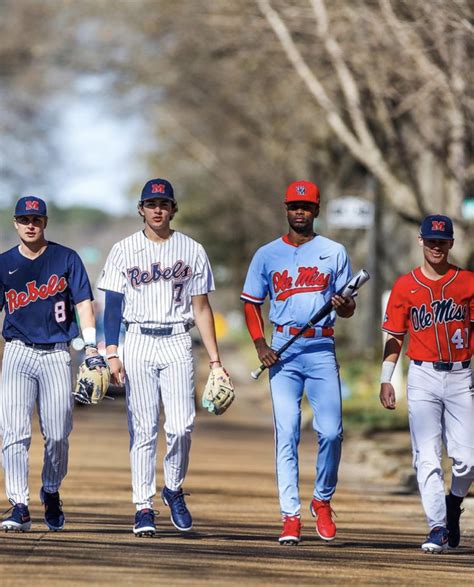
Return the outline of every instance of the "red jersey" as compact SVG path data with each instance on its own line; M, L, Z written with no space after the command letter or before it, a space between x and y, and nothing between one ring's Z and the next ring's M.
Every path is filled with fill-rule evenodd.
M397 279L394 285L388 303L382 329L388 333L398 335L410 334L407 354L411 359L431 362L438 361L464 361L471 358L473 350L471 346L471 323L474 319L474 273L451 265L447 273L440 280L432 280L424 276L420 267Z

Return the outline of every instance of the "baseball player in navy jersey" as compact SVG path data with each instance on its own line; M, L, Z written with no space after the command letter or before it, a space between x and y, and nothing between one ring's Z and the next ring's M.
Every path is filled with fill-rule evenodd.
M68 470L68 438L72 428L72 398L70 360L67 344L79 334L75 314L77 309L88 356L97 355L91 287L83 264L75 251L47 240L44 233L47 223L47 209L44 201L36 197L23 197L16 203L14 223L21 243L0 255L0 307L6 311L2 333L5 339L0 396L0 424L3 441L2 453L7 497L12 505L11 515L1 523L4 530L27 531L32 527L29 511L28 468L28 452L31 441L32 414L36 403L44 442L44 459L40 498L45 507L45 522L52 531L62 530L65 520L58 490Z
M166 450L164 458L164 486L160 495L171 511L171 521L179 531L189 531L192 526L192 518L185 501L182 487L188 467L192 432L195 415L194 382L190 328L196 323L210 359L210 368L221 367L215 332L214 318L207 294L214 289L213 276L207 255L200 244L169 226L177 210L173 187L166 179L153 179L145 183L137 209L144 222L144 229L115 244L110 252L98 287L105 291L104 325L108 359L113 379L117 382L125 381L129 427L133 498L136 508L134 535L154 535L156 531L153 498L156 492L156 451L161 399L165 414ZM116 352L121 322L126 325L123 366Z
M429 215L422 223L418 242L423 250L423 264L397 280L393 286L383 324L383 330L387 333L381 377L380 400L386 409L395 409L396 403L391 378L400 353L405 335L409 333L408 355L411 359L408 373L407 388L408 411L414 463L423 506L430 531L421 547L424 552L441 553L449 547L456 548L460 542L460 527L461 505L474 479L474 398L472 384L471 360L474 342L474 273L460 268L449 262L449 253L454 243L453 225L450 218L442 215ZM452 479L450 491L446 498L441 458L443 442L452 461Z
M350 260L343 246L314 232L313 223L319 213L320 193L316 184L305 181L298 181L289 185L285 199L289 233L258 249L250 264L241 296L244 306L247 325L261 363L269 369L270 383L274 420L276 452L276 473L283 527L279 540L281 544L296 544L300 541L301 529L298 458L301 420L301 403L304 390L314 413L313 426L318 438L319 447L313 496L310 509L316 520L316 531L324 541L334 540L336 533L330 502L336 487L342 440L341 396L338 364L336 360L333 333L336 316L349 317L355 312L355 301L351 298L344 298L335 294L352 276ZM335 309L315 327L309 330L278 358L275 351L291 338L330 299ZM266 343L260 307L268 295L270 305L269 318L273 326L271 347Z

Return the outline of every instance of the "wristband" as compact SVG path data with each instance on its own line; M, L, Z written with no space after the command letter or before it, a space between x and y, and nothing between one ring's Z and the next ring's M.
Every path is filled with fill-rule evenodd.
M116 353L112 353L108 355L106 355L106 359L108 360L113 359L118 359L120 358L118 354Z
M380 383L390 383L391 381L392 376L396 366L396 363L395 363L391 361L383 361L382 366L380 378Z
M209 364L210 368L212 368L212 365L216 363L222 364L221 363L221 361L219 360L212 360L214 361L210 361Z
M83 329L82 330L82 336L86 347L91 346L95 347L96 345L96 328L92 327L87 327Z

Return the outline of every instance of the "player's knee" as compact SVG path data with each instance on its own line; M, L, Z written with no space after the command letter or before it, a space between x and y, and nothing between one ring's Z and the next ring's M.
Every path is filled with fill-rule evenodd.
M181 425L174 426L171 428L166 428L167 435L173 437L178 440L190 437L195 424L189 423Z
M455 476L459 478L474 478L474 449L467 448L463 451L460 451L459 455L453 460L452 471Z
M342 432L336 429L337 430L330 430L322 432L318 432L318 436L320 447L322 444L339 446L342 442L343 438Z

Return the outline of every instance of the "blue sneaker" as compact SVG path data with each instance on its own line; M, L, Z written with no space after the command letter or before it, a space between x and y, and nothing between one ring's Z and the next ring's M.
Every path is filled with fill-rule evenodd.
M12 510L11 516L2 521L2 527L6 532L10 531L23 532L29 531L31 528L31 519L30 514L28 508L25 504L19 503L12 503L13 507L6 511Z
M133 532L137 537L148 536L153 537L156 533L155 518L155 514L154 510L149 508L145 508L136 512L135 517L135 523L133 528Z
M62 530L65 524L65 517L62 508L62 501L61 503L59 492L51 493L46 492L42 486L40 493L40 499L45 508L45 515L44 520L49 529L53 531L58 531Z
M175 491L170 490L166 486L162 488L161 496L164 504L170 507L171 513L171 520L174 526L179 530L184 532L191 530L193 522L192 521L192 517L185 503L184 496L190 494L185 494L182 489Z
M424 552L433 553L442 553L447 549L448 545L448 533L446 528L442 527L434 527L430 532L425 542L422 544L421 548Z

